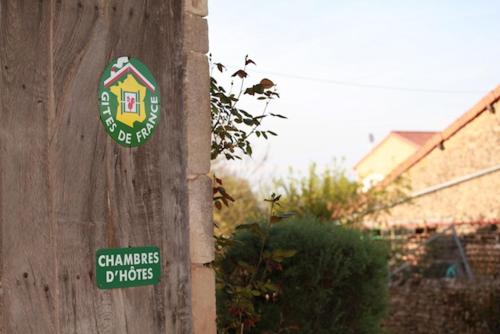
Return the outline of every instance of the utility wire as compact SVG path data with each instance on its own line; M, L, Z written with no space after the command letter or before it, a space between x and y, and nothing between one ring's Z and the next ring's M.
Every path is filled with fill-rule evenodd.
M246 68L248 72L253 72L263 74L267 74L277 76L285 77L294 79L301 80L344 86L362 88L397 91L438 94L481 94L485 91L457 90L431 89L423 88L418 88L404 87L370 84L346 81L334 80L293 74L289 74L277 72L265 71L260 71ZM239 67L230 66L237 69Z

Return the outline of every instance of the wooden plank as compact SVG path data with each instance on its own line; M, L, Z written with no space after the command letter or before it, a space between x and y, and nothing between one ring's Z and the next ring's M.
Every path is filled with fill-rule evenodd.
M33 2L0 0L1 85L0 162L0 281L2 285L0 330L6 333L187 333L192 332L190 306L190 264L187 208L186 157L183 108L182 1L64 1L58 0ZM102 71L111 58L123 55L138 57L150 68L157 80L162 95L161 121L154 136L145 146L135 149L121 148L107 136L99 120L97 109L97 86ZM95 283L95 250L106 247L124 247L131 246L153 245L161 247L163 274L160 285L116 290L98 290Z
M0 220L2 245L1 250L2 264L0 273L3 289L2 321L4 333L58 333L55 325L56 309L53 223L51 219L51 199L48 163L48 124L50 112L50 50L49 46L50 26L50 3L41 1L31 4L25 2L2 0L0 4L0 32L1 100L0 118Z
M57 214L57 269L60 282L59 307L62 311L58 320L62 333L191 333L189 267L190 269L187 217L187 194L185 172L185 151L183 140L181 33L182 5L180 1L156 1L140 2L128 0L104 2L56 2L54 9L54 77L56 114L52 130L51 159L54 171L54 210ZM155 135L145 146L135 149L122 148L113 142L105 133L97 114L97 91L98 79L105 66L111 59L123 55L137 57L147 65L155 76L161 91L162 110L161 121ZM157 286L101 291L96 289L93 274L95 250L106 247L125 247L130 246L155 245L161 248L164 271L161 283Z
M106 187L106 136L96 114L98 79L106 61L106 23L101 17L102 11L94 1L55 1L53 21L54 29L54 83L55 115L51 132L52 141L51 150L51 167L54 171L53 185L55 194L54 201L57 223L57 268L60 292L58 301L61 311L58 318L61 333L126 333L125 322L117 317L120 306L113 300L111 291L98 292L95 283L94 262L95 250L106 246L106 222L108 194Z

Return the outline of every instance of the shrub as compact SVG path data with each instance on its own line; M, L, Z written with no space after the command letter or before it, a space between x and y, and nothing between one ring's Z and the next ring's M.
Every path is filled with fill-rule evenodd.
M275 224L248 225L242 230L237 231L223 255L216 264L218 283L218 325L220 333L338 333L347 334L380 333L380 322L384 314L387 298L387 250L380 242L371 240L358 231L310 218L302 218L285 221ZM258 254L268 254L263 257Z
M252 190L250 182L243 178L227 173L216 173L223 181L224 190L235 200L230 206L223 206L219 209L215 208L213 216L215 224L215 234L228 236L232 234L236 226L241 225L249 221L255 221L264 218L266 215L255 194Z
M311 164L308 175L304 176L297 175L291 169L288 176L274 180L274 188L284 195L281 205L284 210L293 212L299 216L312 216L328 221L334 221L344 224L359 223L366 220L376 220L380 214L388 211L392 205L406 199L405 193L408 189L403 182L398 182L391 190L378 187L372 187L368 189L364 189L363 185L350 177L348 171L336 162L333 166L326 168L322 171L318 171L316 164Z

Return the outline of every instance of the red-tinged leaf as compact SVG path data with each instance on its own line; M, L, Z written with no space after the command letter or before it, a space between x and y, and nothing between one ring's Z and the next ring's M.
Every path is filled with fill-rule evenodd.
M260 85L265 89L268 89L273 87L274 85L274 83L269 79L265 78L260 81Z
M215 64L217 68L220 72L224 72L222 71L226 68L225 67L223 64L219 63L215 63Z
M224 192L223 196L225 196L223 197L233 202L236 200L232 197L232 196L225 192Z
M233 73L232 77L238 76L238 77L242 78L246 78L248 74L243 70L239 69L241 70L239 70L234 73Z
M276 223L280 222L283 218L278 216L274 216L274 215L270 217L270 222L272 223Z
M256 65L256 64L252 59L251 60L247 54L245 57L245 65L247 65L251 64Z

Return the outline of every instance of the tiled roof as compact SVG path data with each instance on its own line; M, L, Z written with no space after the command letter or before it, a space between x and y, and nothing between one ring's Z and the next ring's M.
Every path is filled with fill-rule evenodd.
M364 161L369 157L376 151L390 138L394 135L396 135L405 140L411 144L419 147L422 145L437 132L423 131L391 131L388 135L375 146L371 149L369 153L364 156L354 166L354 170Z
M438 132L422 131L393 131L393 133L402 137L417 145L417 146L421 146L434 135Z
M429 139L412 155L406 160L399 165L384 179L383 184L386 185L394 180L403 173L405 172L430 153L435 148L448 139L470 122L472 121L490 106L500 99L500 84L497 87L485 96L475 105L468 111L460 117L444 130L441 132L435 134Z

